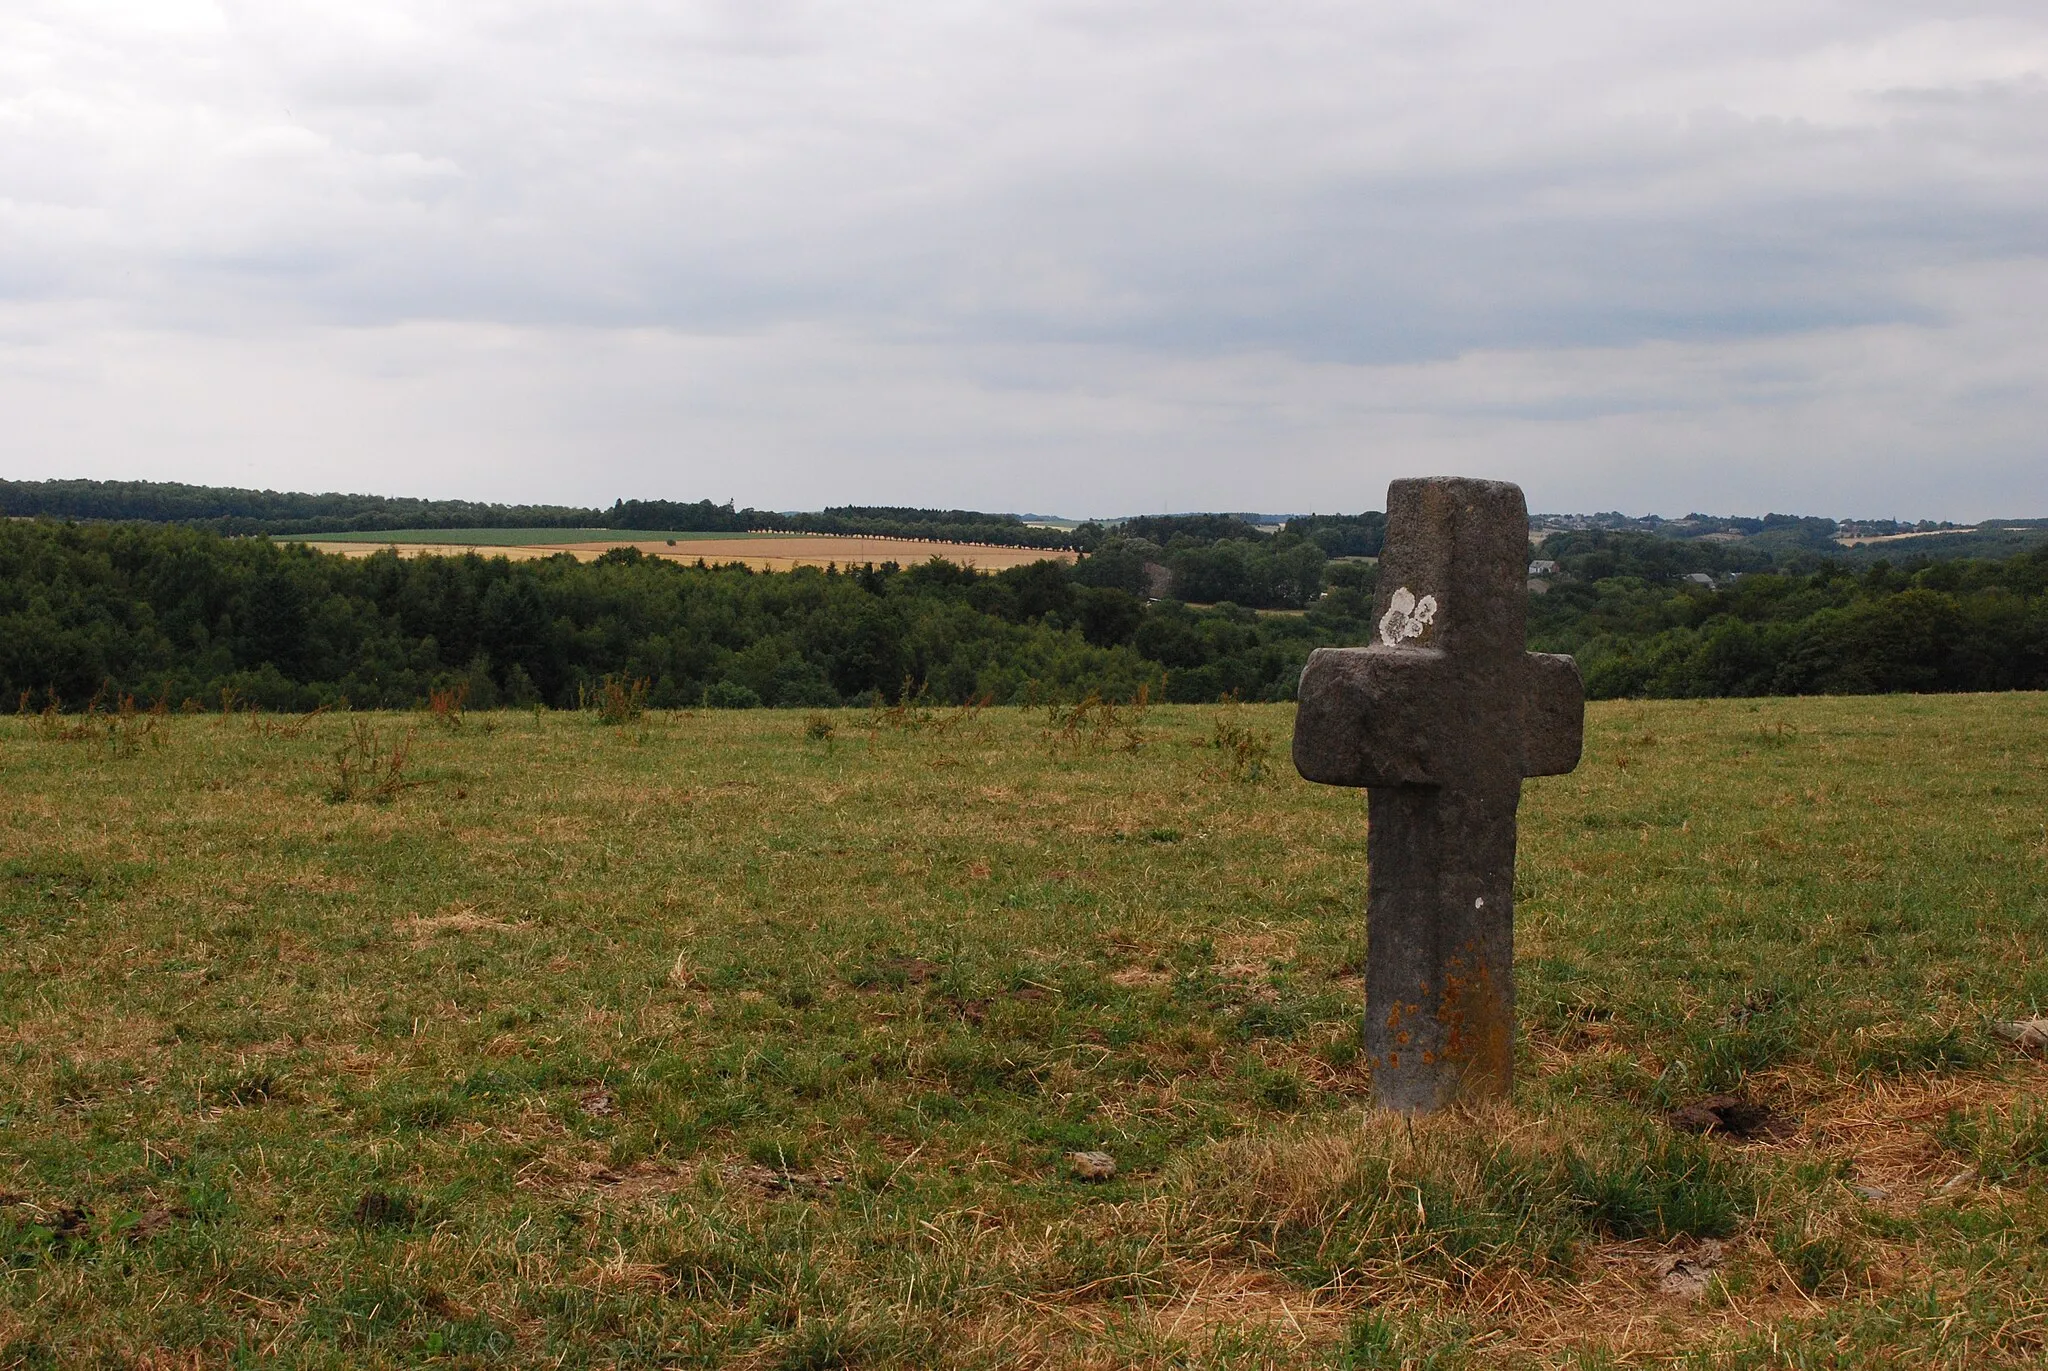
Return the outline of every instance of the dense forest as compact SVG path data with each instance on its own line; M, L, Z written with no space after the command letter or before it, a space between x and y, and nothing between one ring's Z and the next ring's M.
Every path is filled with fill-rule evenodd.
M533 528L605 526L602 511L558 506L495 504L332 493L313 494L199 486L159 482L78 480L0 481L0 515L80 520L176 523L222 533L299 535L326 532L397 530L405 528Z
M80 706L96 694L217 704L223 693L266 708L413 706L435 689L467 686L472 705L576 705L608 677L646 680L653 706L820 706L894 698L908 685L938 701L1127 698L1142 687L1167 700L1288 699L1309 650L1369 639L1374 567L1365 560L1327 560L1318 532L1341 545L1370 524L1336 522L1247 539L1154 526L1165 541L1111 534L1074 566L1044 561L991 576L943 562L766 574L612 552L596 561L331 556L295 545L171 525L0 522L0 688L23 707ZM1997 560L1850 567L1825 559L1804 567L1695 566L1736 557L1730 546L1594 531L1544 545L1561 568L1530 601L1531 646L1577 653L1594 697L2048 688L2048 549ZM1299 606L1261 613L1252 600Z
M56 480L36 482L0 481L0 516L171 523L232 535L307 536L320 533L482 528L599 528L701 532L775 531L902 537L1060 549L1092 547L1102 534L1101 526L1087 523L1074 530L1033 527L1012 514L888 507L836 507L813 513L780 513L711 502L615 501L610 510L546 505L510 505L335 493L313 494L195 486L176 483Z

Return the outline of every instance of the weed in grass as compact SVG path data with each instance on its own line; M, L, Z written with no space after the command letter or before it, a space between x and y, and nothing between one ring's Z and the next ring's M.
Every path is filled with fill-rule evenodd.
M836 724L832 716L822 712L812 712L805 717L803 735L806 741L831 743L836 735Z
M579 702L582 707L595 709L600 724L615 726L638 722L644 713L646 699L652 684L644 678L607 675L597 690L586 696L583 688L579 686Z
M133 695L123 695L107 724L110 749L116 757L131 757L139 753L144 738L161 747L162 737L157 731L159 723L168 716L168 708L162 698L155 702L146 714L138 712Z
M330 706L322 705L308 712L286 719L264 715L257 711L250 711L251 731L258 736L286 741L295 741L307 735L318 721L330 711Z
M1788 746L1798 739L1799 733L1797 728L1783 721L1779 721L1772 724L1758 724L1747 740L1750 746L1760 748L1780 749Z
M1269 733L1248 724L1236 695L1232 694L1217 708L1210 745L1221 754L1223 775L1231 781L1242 784L1257 784L1265 778L1273 741Z
M863 727L872 734L884 729L916 732L932 726L938 718L938 711L929 703L929 683L915 683L912 677L906 676L893 703L885 707L878 702L884 698L878 689L873 697L876 701L863 721Z
M1143 728L1151 709L1148 685L1141 685L1133 702L1121 708L1092 691L1076 705L1046 705L1045 745L1050 756L1116 751L1136 752L1148 741Z
M368 720L352 716L350 737L331 753L333 778L326 796L330 803L344 803L362 798L388 802L403 791L420 783L405 776L412 743L411 732L395 732L388 745Z
M49 742L103 742L115 758L130 758L139 754L145 739L160 747L163 742L157 727L168 715L168 707L160 699L146 713L138 709L133 694L120 696L112 710L105 709L107 691L105 686L90 699L79 716L65 716L61 699L54 690L45 691L46 705L36 717L38 734ZM32 692L22 691L17 711L25 714Z
M450 731L458 731L464 726L466 705L470 692L470 682L462 681L451 687L429 690L428 709L431 718L439 726Z
M940 709L930 704L929 683L917 683L906 675L895 702L885 708L878 704L870 708L860 726L870 734L871 741L885 730L943 736L975 721L991 703L991 697L984 696L951 709Z

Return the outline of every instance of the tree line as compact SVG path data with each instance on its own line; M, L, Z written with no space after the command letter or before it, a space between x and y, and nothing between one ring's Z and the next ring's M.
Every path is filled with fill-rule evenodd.
M612 528L700 532L768 531L907 538L1066 550L1093 548L1103 535L1103 526L1090 521L1072 529L1034 526L1014 515L962 510L853 506L829 507L819 512L782 513L701 502L635 501L619 501L601 516L600 526Z
M1802 571L1770 570L1721 578L1712 588L1635 574L1579 575L1531 599L1531 646L1575 654L1592 698L1737 696L2027 690L2048 689L2048 547L2006 558L1893 564L1880 561L1862 568L1827 560Z
M98 521L173 523L229 535L307 536L320 533L397 531L403 529L578 528L665 532L786 532L910 538L1091 552L1110 536L1126 536L1160 544L1203 545L1228 540L1258 541L1268 534L1239 516L1204 514L1140 517L1119 525L1090 521L1071 528L1039 526L1013 514L906 507L842 506L815 512L778 512L709 501L617 500L609 509L548 505L523 505L334 493L314 494L156 482L78 480L0 481L0 516ZM1287 531L1311 537L1331 556L1373 556L1378 552L1385 516L1371 514L1312 516L1288 522Z
M646 680L652 705L830 706L894 698L907 686L937 701L1129 698L1142 688L1167 701L1288 700L1307 654L1317 646L1370 641L1374 565L1326 558L1311 530L1201 543L1182 533L1165 543L1113 535L1073 566L1048 560L989 575L944 562L754 573L741 566L692 565L618 549L589 564L565 555L517 564L499 556L342 558L293 544L174 526L13 520L0 525L0 690L26 707L79 706L96 694L213 704L224 692L269 709L412 706L437 689L467 686L472 704L575 706L608 678ZM1570 573L1530 600L1531 646L1577 654L1592 696L2048 689L2048 549L2001 560L1758 571L1708 587L1645 572L1635 551L1611 543L1564 554ZM1295 607L1262 613L1246 602L1257 595Z
M57 519L175 523L230 535L269 534L285 535L406 529L602 527L602 511L565 506L500 504L337 493L316 494L202 486L162 482L77 480L20 481L0 480L0 515L16 518L48 517Z
M1102 536L1102 525L1090 523L1073 530L1032 526L1015 515L962 510L845 506L805 514L738 508L731 503L618 500L609 509L546 505L517 505L334 493L316 494L133 481L54 480L37 482L0 480L0 516L173 523L230 535L306 536L320 533L393 531L402 529L579 528L669 532L775 531L897 537L1063 549L1092 547Z

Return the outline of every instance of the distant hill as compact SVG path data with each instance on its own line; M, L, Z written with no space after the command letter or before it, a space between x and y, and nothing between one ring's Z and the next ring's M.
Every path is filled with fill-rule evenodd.
M1772 513L1759 518L1692 514L1677 520L1609 512L1590 515L1541 514L1531 517L1532 536L1540 537L1544 557L1554 559L1566 553L1584 551L1608 538L1619 538L1623 547L1631 537L1654 539L1672 545L1661 552L1649 552L1648 560L1684 572L1806 567L1825 559L1861 566L1885 562L1901 565L1962 559L2005 558L2048 544L2048 519L1993 518L1975 526L1935 521L1845 520Z
M702 501L617 500L609 509L422 499L354 493L308 493L134 481L0 481L0 516L179 524L234 535L305 537L325 534L447 529L662 529L683 532L796 532L927 539L1090 552L1120 543L1137 549L1206 547L1243 542L1311 542L1331 559L1376 557L1384 537L1385 515L1376 511L1347 514L1184 513L1082 521L974 510L842 505L813 512L777 512ZM1530 526L1549 561L1611 550L1632 574L1668 575L1808 567L1826 559L1858 566L2008 557L2048 543L2048 519L1993 519L1974 526L1930 521L1850 520L1772 513L1757 517L1692 513L1679 520L1609 511L1591 514L1538 514Z

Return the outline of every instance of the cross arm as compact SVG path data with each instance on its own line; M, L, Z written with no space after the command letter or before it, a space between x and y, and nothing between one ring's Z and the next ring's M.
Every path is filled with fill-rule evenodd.
M1575 769L1581 757L1583 741L1584 689L1575 661L1569 654L1525 653L1526 680L1522 696L1522 775L1531 776L1565 774Z
M1324 648L1313 651L1301 675L1292 751L1297 771L1310 782L1348 787L1445 784L1469 765L1458 723L1459 701L1473 703L1443 651L1417 647ZM1522 653L1506 667L1522 676L1494 707L1515 710L1519 716L1506 737L1519 740L1518 773L1522 776L1564 774L1578 766L1583 742L1583 686L1574 659L1562 654Z
M1293 741L1293 760L1303 778L1316 783L1353 787L1438 783L1442 778L1433 752L1440 725L1429 705L1435 684L1447 674L1444 652L1426 648L1372 648L1326 648L1314 650L1305 665L1298 689L1298 709Z

